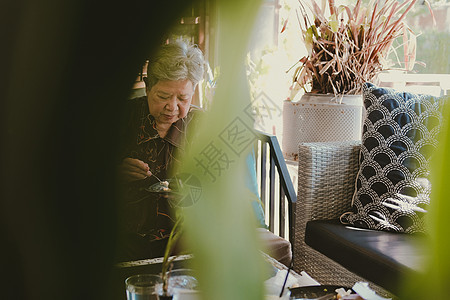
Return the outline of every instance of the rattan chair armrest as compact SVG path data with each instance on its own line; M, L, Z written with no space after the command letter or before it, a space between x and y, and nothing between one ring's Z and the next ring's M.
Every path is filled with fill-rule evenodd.
M300 216L305 225L307 221L315 219L327 219L339 217L340 215L351 207L351 202L355 187L355 181L359 166L359 157L360 141L304 143L299 145L298 186L297 220Z

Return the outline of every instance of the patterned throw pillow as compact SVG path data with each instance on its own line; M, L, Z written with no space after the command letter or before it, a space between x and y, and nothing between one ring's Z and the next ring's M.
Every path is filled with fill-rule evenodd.
M386 88L379 88L372 84L366 83L363 89L363 97L366 110L360 155L360 168L357 176L356 187L352 202L352 211L346 213L341 216L342 223L349 224L362 228L410 233L426 231L424 219L430 200L431 186L429 180L431 154L438 144L438 136L442 122L444 97L439 98L427 95L417 95Z

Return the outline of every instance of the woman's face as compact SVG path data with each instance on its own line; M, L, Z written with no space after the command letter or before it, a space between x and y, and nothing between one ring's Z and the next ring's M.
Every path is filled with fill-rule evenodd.
M189 80L181 80L177 81L159 81L148 91L147 89L147 99L150 113L158 124L171 124L186 116L189 110L194 92L194 88L192 82Z

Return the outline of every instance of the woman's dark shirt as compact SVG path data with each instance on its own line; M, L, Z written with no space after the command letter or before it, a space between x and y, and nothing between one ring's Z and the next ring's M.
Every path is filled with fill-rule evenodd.
M183 154L187 141L188 133L187 128L193 128L194 118L199 110L192 106L187 116L172 124L166 136L161 138L156 129L154 117L149 114L147 99L145 96L129 100L128 120L125 127L124 134L125 144L123 158L129 157L141 160L147 163L151 172L162 180L171 178L178 163ZM127 232L136 233L150 241L167 238L174 222L172 211L166 196L146 191L150 186L158 182L156 177L152 176L145 179L125 184L124 193L122 230Z

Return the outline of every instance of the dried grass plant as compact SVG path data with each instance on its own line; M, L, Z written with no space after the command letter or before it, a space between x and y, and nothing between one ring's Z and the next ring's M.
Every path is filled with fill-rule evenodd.
M365 4L358 0L354 6L346 5L336 6L334 0L322 0L321 6L314 0L299 0L299 8L297 15L304 41L308 51L308 55L300 59L290 70L295 67L290 99L302 88L308 92L325 94L332 93L336 95L353 94L359 94L362 83L372 81L377 74L388 67L386 63L390 51L396 51L393 46L394 39L403 37L402 47L404 54L404 60L400 68L411 70L415 62L416 36L405 22L405 17L415 4L417 0L372 0L369 4ZM308 11L313 14L313 22L309 18ZM329 10L328 18L326 17L327 5Z

